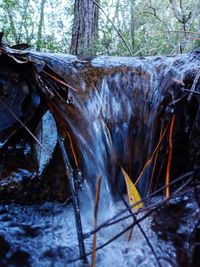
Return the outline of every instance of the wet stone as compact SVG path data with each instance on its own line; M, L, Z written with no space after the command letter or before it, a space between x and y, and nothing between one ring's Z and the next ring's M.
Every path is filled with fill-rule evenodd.
M34 238L41 234L41 232L39 228L37 227L32 227L28 225L24 225L20 227L24 230L22 231L24 231L23 236L26 237Z
M35 145L35 150L36 158L38 169L38 175L41 176L49 164L55 149L57 142L58 135L57 134L57 130L56 123L52 115L48 110L43 116L37 128L36 132L36 136L39 141L42 145L44 147L41 147L37 142Z
M8 253L10 249L10 245L9 244L4 237L0 235L0 259L1 259Z
M8 265L19 267L29 267L30 265L30 254L24 251L20 250L17 250L19 251L15 251L9 258L8 261Z
M176 253L179 266L183 266L187 267L191 261L194 256L196 260L196 251L195 253L196 239L192 240L193 232L195 229L198 215L195 211L199 209L193 195L188 195L188 198L180 198L174 199L167 207L167 205L158 210L153 217L152 226L153 229L156 233L159 239L163 239L167 242L172 242L176 249ZM200 241L198 236L198 242Z

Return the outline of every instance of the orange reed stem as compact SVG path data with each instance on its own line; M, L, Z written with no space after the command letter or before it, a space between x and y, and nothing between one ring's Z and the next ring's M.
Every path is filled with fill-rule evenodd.
M169 139L169 143L168 160L166 174L166 198L168 199L170 195L170 188L169 184L170 178L171 162L172 158L173 142L172 137L173 139L173 132L175 120L175 115L173 115L171 122L170 128Z

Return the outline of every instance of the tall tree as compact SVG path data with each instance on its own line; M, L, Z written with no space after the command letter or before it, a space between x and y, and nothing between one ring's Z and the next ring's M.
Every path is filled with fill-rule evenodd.
M18 38L19 40L17 32L15 25L13 11L12 6L14 3L12 1L4 0L5 8L7 12L7 14L10 24L10 30L14 39L16 45L17 43L18 45Z
M94 1L92 0L75 0L74 7L74 17L72 31L72 36L70 49L70 53L75 54L91 54L91 55L95 53L94 48L94 46L95 38L97 38L98 26L98 13L99 11L97 6L94 2L99 3L99 0Z
M132 51L134 51L135 45L135 20L134 15L135 9L134 11L135 7L135 0L131 0L130 5L130 10L131 16L129 17L131 17L130 21L131 31L131 45Z
M40 16L40 18L38 28L37 43L37 51L40 51L41 47L41 46L42 30L44 18L44 9L46 0L41 0Z

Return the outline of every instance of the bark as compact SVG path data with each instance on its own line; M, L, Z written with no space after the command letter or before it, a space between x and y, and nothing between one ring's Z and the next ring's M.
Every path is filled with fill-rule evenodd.
M75 0L74 9L74 18L72 32L72 37L70 51L71 54L94 54L94 48L95 38L97 37L98 29L98 8L93 1L89 0ZM99 3L99 0L95 2Z

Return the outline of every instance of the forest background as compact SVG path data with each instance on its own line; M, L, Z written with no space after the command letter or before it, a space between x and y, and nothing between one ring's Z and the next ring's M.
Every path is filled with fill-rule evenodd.
M187 53L199 47L200 47L200 0L95 0L36 0L0 0L0 31L3 31L6 38L9 44L27 43L30 44L32 50L40 51L57 52L76 54L98 55L135 56ZM91 16L93 16L93 36L89 46L86 42L82 42L81 49L76 50L73 46L77 31L75 20L80 16L80 5L84 4L87 10L91 9ZM88 38L88 33L83 32L83 38ZM78 23L79 31L84 31Z

